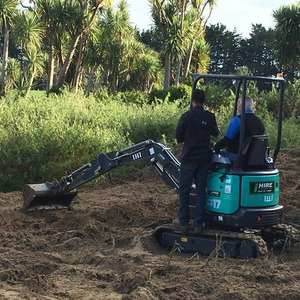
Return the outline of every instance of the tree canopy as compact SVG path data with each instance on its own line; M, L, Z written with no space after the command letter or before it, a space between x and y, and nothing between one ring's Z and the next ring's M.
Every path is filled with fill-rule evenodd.
M300 40L299 19L300 3L282 6L272 13L277 26L273 29L266 29L260 24L253 24L249 38L244 38L235 31L229 31L223 23L207 26L210 15L217 4L215 0L150 0L153 23L152 28L140 32L131 25L127 1L121 0L113 8L110 0L31 0L31 6L18 9L19 0L0 0L1 30L2 43L1 56L1 94L5 95L9 89L15 89L25 97L33 87L44 89L47 93L58 92L63 88L76 90L84 88L86 96L102 87L115 94L119 91L135 89L148 92L154 87L177 85L186 81L190 72L213 73L236 73L243 68L253 75L273 76L279 70L285 71L291 79L299 76Z

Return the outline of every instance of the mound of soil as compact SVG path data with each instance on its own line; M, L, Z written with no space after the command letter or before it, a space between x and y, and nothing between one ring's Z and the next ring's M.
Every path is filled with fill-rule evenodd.
M166 299L300 299L300 270L299 243L284 253L270 253L267 258L246 260L223 258L209 258L204 256L173 253L159 248L152 236L154 229L159 225L170 222L177 214L178 198L174 191L167 188L159 177L152 169L148 167L129 175L126 181L115 184L102 184L81 188L78 196L70 210L31 212L25 213L20 210L22 206L22 196L20 192L0 194L0 299L48 299L143 299L147 300ZM300 149L282 150L278 159L277 166L281 172L281 202L284 206L284 222L300 229L300 204L299 200L300 180Z

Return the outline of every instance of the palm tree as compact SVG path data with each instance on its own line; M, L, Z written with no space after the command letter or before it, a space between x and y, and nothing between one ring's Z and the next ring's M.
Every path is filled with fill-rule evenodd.
M177 5L173 1L165 3L165 0L151 0L152 8L152 17L155 25L161 33L163 42L163 50L165 58L165 69L164 84L164 88L168 88L170 85L171 63L172 54L176 55L177 54L182 52L182 44L183 36L181 30L181 19L178 15L179 11Z
M155 51L145 47L142 53L140 53L134 63L135 67L131 75L134 79L135 83L135 87L142 91L147 92L151 92L154 84L158 82L162 79L162 67L158 55Z
M52 83L55 89L59 89L64 84L66 76L75 55L77 46L82 37L88 32L98 16L99 11L105 6L110 6L111 2L110 0L76 0L72 1L66 0L35 0L36 5L35 10L42 18L46 28L47 36L46 43L49 50L49 81L48 86L51 87L53 66L53 59L56 54L58 63L57 68L56 82ZM76 78L73 82L77 82Z
M170 86L170 80L171 66L172 60L176 65L176 74L175 83L178 84L180 77L182 60L186 54L189 46L192 40L193 27L194 19L190 19L195 15L191 3L187 0L171 0L167 1L163 0L151 0L152 8L152 16L156 27L158 28L162 35L164 53L165 57L165 72L164 87L167 88ZM201 1L191 1L193 3L203 2Z
M62 66L59 71L57 81L55 85L56 88L60 88L63 84L68 70L71 64L76 48L78 42L83 34L88 31L94 22L97 16L99 9L105 5L109 5L111 0L95 0L97 1L89 0L81 1L83 0L77 0L75 3L70 1L65 1L66 7L66 14L71 22L65 24L65 28L69 34L70 40L67 55Z
M275 41L274 46L278 52L278 56L280 63L283 67L294 67L299 70L300 68L300 26L299 28L300 20L300 2L293 4L279 7L279 9L273 12L273 16L276 22L275 33Z
M32 45L31 45L27 47L26 52L26 61L25 59L26 66L24 74L25 74L26 78L26 89L23 97L27 97L32 87L35 76L43 73L44 69L44 65L45 57L43 53L36 47Z
M202 35L200 38L196 40L192 57L191 61L191 65L193 68L193 72L198 73L206 73L208 70L210 62L210 57L209 55L210 47L208 43L207 44L205 40Z
M45 33L43 42L48 52L48 68L46 85L46 89L47 95L53 84L54 71L55 61L55 57L54 44L57 36L63 37L62 29L59 25L59 15L62 10L62 2L57 0L35 0L35 12L39 17L45 29Z
M130 53L135 49L131 47L133 44L135 39L134 32L134 28L130 25L129 18L129 14L126 1L125 0L121 0L116 11L109 9L105 12L105 17L102 22L103 33L106 37L104 41L102 46L106 48L106 53L105 58L106 62L104 66L104 72L110 79L110 85L111 91L114 95L117 91L117 88L119 79L119 75L128 69L128 63L125 63L126 58L130 59Z
M9 34L11 26L13 22L14 14L16 13L16 9L19 2L19 0L0 0L0 13L1 27L1 31L4 37L3 49L2 56L2 62L1 83L1 93L2 95L6 95L7 91L7 86L6 82L7 72L8 50L9 42Z
M7 87L8 89L12 87L15 83L18 77L20 76L21 72L21 67L20 63L17 59L13 58L9 58L8 60L7 69Z
M41 49L41 43L43 38L44 30L39 19L34 12L29 11L25 11L17 15L15 19L14 29L13 36L16 42L21 46L23 51L25 55L25 70L24 74L27 74L27 87L24 95L26 98L31 89L33 82L36 73L42 69L42 65L44 56Z
M195 44L196 40L195 37L198 37L204 34L206 27L208 21L211 15L213 9L216 4L217 0L191 0L191 2L192 8L194 13L192 14L193 18L193 19L190 23L190 28L194 37L190 39L189 49L186 56L185 65L183 73L183 82L186 79L189 72L190 65Z
M24 11L15 16L15 22L13 28L13 38L25 51L27 47L35 47L40 48L44 33L44 30L39 19L36 14L30 11Z
M105 41L106 36L100 22L97 22L92 28L87 40L87 51L86 55L83 60L87 70L88 76L88 81L85 87L85 96L88 96L93 87L96 73L103 72L104 61L105 53L105 47L103 47L103 41ZM102 80L99 84L99 87L102 83Z

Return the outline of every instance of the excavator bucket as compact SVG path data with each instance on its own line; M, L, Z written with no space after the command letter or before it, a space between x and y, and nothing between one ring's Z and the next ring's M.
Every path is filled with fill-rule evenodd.
M26 211L38 210L51 209L55 209L68 208L70 204L78 192L76 189L66 192L58 192L53 186L53 184L47 182L40 184L26 184L23 189L23 209Z

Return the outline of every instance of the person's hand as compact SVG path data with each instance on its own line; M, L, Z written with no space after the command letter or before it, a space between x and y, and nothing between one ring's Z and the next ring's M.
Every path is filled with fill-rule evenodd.
M215 143L214 145L214 149L217 155L218 154L219 154L222 147L221 147L220 143Z

